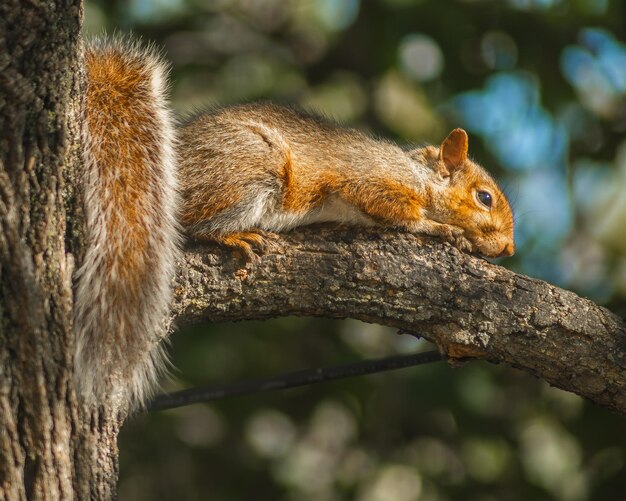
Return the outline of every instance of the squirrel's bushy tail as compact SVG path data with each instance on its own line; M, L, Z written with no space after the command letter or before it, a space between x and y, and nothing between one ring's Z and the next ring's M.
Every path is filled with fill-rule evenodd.
M87 77L86 111L85 206L87 233L87 250L76 276L74 322L77 342L75 369L79 393L87 403L94 404L106 398L124 398L132 408L140 405L148 398L165 363L163 340L166 333L174 268L179 246L179 234L176 221L177 195L174 152L174 123L166 98L168 67L153 48L144 48L124 38L91 41L84 52Z

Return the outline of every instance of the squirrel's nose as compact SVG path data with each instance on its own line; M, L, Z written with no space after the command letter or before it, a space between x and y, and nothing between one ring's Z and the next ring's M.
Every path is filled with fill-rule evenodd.
M513 242L509 242L507 243L506 243L498 256L499 257L506 257L514 255L515 247Z

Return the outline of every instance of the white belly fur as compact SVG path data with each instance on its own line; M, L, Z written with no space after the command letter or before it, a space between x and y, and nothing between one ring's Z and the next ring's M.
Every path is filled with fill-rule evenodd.
M355 206L346 202L337 196L330 196L324 200L323 204L310 211L303 213L292 213L269 211L265 212L258 221L258 228L268 231L276 231L287 230L299 226L325 222L337 222L370 226L375 224L373 220L364 214Z

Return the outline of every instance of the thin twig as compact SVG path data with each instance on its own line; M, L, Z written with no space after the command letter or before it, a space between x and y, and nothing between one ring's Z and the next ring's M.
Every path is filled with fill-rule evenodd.
M414 354L394 356L380 359L366 360L334 367L310 369L280 374L272 377L240 382L209 388L194 388L167 394L158 395L148 406L147 411L155 411L176 408L202 402L207 402L224 398L297 387L322 382L386 371L424 364L442 360L441 356L436 350Z

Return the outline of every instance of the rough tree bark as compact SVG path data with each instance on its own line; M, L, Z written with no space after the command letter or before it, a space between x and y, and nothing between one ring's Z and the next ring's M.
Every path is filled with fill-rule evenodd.
M83 80L79 31L82 12L81 0L34 1L3 0L0 7L0 499L114 499L117 476L117 435L126 411L104 401L99 409L87 410L78 406L73 389L72 273L80 259L83 243L81 144ZM452 358L482 358L514 365L619 412L626 412L626 328L624 322L613 314L573 294L492 265L440 243L420 245L416 236L344 228L340 230L303 229L283 237L274 252L243 268L229 253L207 247L189 248L181 262L174 315L179 323L267 318L282 315L308 315L357 318L414 331L435 342Z
M74 340L72 332L72 275L81 250L83 223L81 208L81 181L82 74L80 31L82 5L80 0L37 1L3 0L0 4L0 411L0 499L108 499L114 497L117 477L117 433L121 423L120 410L106 406L89 413L77 406L72 383Z
M304 315L343 318L348 317L395 327L418 334L433 342L451 359L483 359L496 363L503 362L531 373L558 387L578 394L617 412L626 413L626 323L608 310L570 292L541 281L517 274L479 258L464 254L448 245L410 234L351 228L305 228L283 236L274 252L246 266L217 249L190 247L185 254L177 281L174 317L179 325L201 321L225 321L267 318L288 315Z

